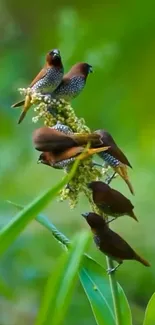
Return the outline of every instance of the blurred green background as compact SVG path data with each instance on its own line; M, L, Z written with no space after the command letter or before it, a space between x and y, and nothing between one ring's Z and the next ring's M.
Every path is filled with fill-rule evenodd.
M84 117L90 129L105 128L111 132L117 142L127 155L134 168L130 173L131 180L135 188L136 196L132 198L123 180L118 179L114 180L113 185L132 200L139 223L134 222L127 217L122 218L111 225L120 234L140 253L151 262L151 268L146 268L135 262L125 262L117 273L118 279L128 297L133 314L135 325L141 325L147 301L155 289L155 262L154 258L155 242L154 236L155 228L155 174L154 169L155 153L154 149L155 141L155 129L154 125L155 111L155 98L154 94L155 76L155 1L103 1L97 4L86 1L42 1L35 2L29 1L1 0L0 5L0 119L0 146L1 150L0 169L0 226L5 225L16 214L17 210L5 202L11 200L24 205L29 202L45 189L57 183L63 176L64 172L36 164L38 154L32 147L31 135L36 125L32 124L33 110L31 110L22 124L17 126L17 120L21 111L9 108L12 103L21 98L17 89L28 85L43 64L45 53L52 48L60 48L66 72L76 61L85 61L93 65L94 73L88 77L87 85L83 92L73 103L77 116ZM39 307L40 301L48 275L62 251L58 244L51 235L34 221L27 228L3 257L0 263L0 325L9 325L21 325L33 324ZM88 201L82 196L76 209L71 211L67 203L52 202L45 213L55 224L62 231L70 238L76 233L87 226L80 214L85 211L89 211ZM78 284L66 319L64 324L85 325L95 325L87 299L79 283ZM104 256L97 251L92 243L90 254L106 268Z

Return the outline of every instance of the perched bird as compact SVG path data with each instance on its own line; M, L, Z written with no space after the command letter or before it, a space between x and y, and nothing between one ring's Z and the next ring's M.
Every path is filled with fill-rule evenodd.
M150 264L136 253L127 242L116 233L109 228L106 222L103 218L103 217L95 213L91 212L87 213L83 213L82 215L86 220L90 227L93 233L94 237L94 241L96 245L100 250L101 251L108 256L119 263L115 268L110 270L110 273L118 268L120 264L122 264L124 260L135 260L141 263L145 266L150 266Z
M133 211L134 206L132 205L131 201L118 191L114 189L113 189L107 184L101 181L94 181L90 183L89 182L88 187L92 190L93 196L93 200L94 202L100 210L102 210L105 214L109 216L113 216L115 218L125 215L127 215L138 221Z
M87 149L82 159L84 159L90 156L103 150L107 150L109 147L93 148L100 144L100 136L97 134L76 134L74 133L70 134L66 134L55 129L47 127L41 127L43 128L36 129L33 134L33 141L35 146L35 150L42 151L47 154L41 156L40 162L45 162L46 160L46 164L51 165L77 156L85 150L85 146L90 142L91 148Z
M52 94L52 98L57 99L63 99L66 101L71 101L71 100L79 95L83 89L86 83L87 77L90 72L92 72L92 66L87 63L83 63L81 62L74 65L73 65L69 72L65 74L60 84L55 90Z
M73 157L66 159L63 158L63 160L56 162L57 158L58 157L54 156L51 152L42 152L38 159L37 163L39 164L39 163L47 165L56 169L63 169L67 167L69 165L75 161L76 157ZM64 157L69 153L67 152L65 152L64 155Z
M63 65L61 60L60 51L56 49L54 49L49 52L46 57L46 62L43 68L31 83L29 87L32 92L38 92L42 94L48 94L54 91L58 86L62 80L64 72L64 70ZM24 105L24 108L20 116L18 123L22 123L21 122L24 118L28 110L31 106L31 95L26 95L26 99L12 105L12 107L18 107Z
M112 136L105 130L96 130L95 133L99 134L101 137L102 141L105 146L109 146L109 148L106 152L100 153L99 154L99 155L107 164L113 168L115 172L119 174L124 180L128 186L130 190L131 193L134 194L134 191L129 179L127 171L127 167L133 168L127 158L121 150L117 145Z

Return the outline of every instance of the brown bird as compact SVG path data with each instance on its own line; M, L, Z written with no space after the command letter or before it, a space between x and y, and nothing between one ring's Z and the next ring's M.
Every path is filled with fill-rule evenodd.
M65 168L75 161L76 157L73 157L68 159L64 159L60 161L56 162L55 162L57 158L57 157L50 152L42 152L38 159L37 163L39 163L47 165L56 169L63 169ZM67 156L68 154L68 152L64 152L64 158L66 154Z
M124 180L128 186L131 193L134 194L134 191L131 183L129 180L127 169L127 167L133 168L127 158L121 150L117 145L112 136L105 130L96 130L95 133L99 134L101 137L102 141L105 146L109 146L109 148L106 152L100 153L99 152L99 156L105 161L105 163L113 168L115 172L119 174Z
M138 221L133 211L134 206L132 205L131 201L118 191L114 189L113 189L107 184L103 182L99 181L94 181L90 183L89 182L88 187L92 190L93 194L93 200L94 202L100 210L102 210L105 214L109 216L113 216L115 218L125 215L127 215Z
M47 54L46 58L46 62L43 68L34 79L31 83L29 87L32 92L38 92L42 94L48 94L52 92L57 88L61 81L63 77L64 70L63 65L61 60L60 51L56 49L54 49ZM18 123L21 123L32 104L31 103L31 95L26 95L26 99L12 105L12 107L18 107L24 105L24 108L20 116Z
M92 66L87 63L80 62L73 65L69 72L66 74L64 76L60 84L55 90L52 94L52 98L57 99L63 99L66 101L71 101L71 100L79 95L83 89L86 83L87 78L89 73L92 72Z
M41 151L45 153L41 158L40 162L46 161L46 164L53 166L53 164L72 158L77 156L84 151L86 145L90 142L91 146L96 146L100 144L100 136L97 134L66 134L55 129L47 127L41 127L43 128L36 129L33 134L33 140L36 150ZM107 150L109 147L105 147L97 148L92 147L87 150L83 156L83 160L84 159L90 156L103 150Z
M95 213L91 212L87 213L83 213L82 215L86 220L90 227L93 233L94 237L94 241L96 245L103 253L119 263L114 269L108 270L110 271L109 273L114 271L122 264L124 260L135 260L141 263L145 266L150 266L150 264L136 253L127 242L116 233L109 228L105 220L99 215Z

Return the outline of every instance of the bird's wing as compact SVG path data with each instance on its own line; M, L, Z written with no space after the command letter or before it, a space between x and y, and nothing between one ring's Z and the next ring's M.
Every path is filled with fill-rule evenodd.
M127 165L132 168L132 167L129 161L122 151L117 145L113 138L110 134L110 133L105 130L100 130L96 132L100 134L101 134L101 139L103 136L103 144L110 147L107 152L108 153L113 156L113 157L117 159L124 164Z
M93 133L90 134L86 133L76 133L70 136L80 145L86 145L89 141L91 145L91 147L92 147L95 148L93 147L101 146L102 142L101 143L100 135L96 133L97 134Z
M116 233L109 229L108 233L104 239L100 243L100 249L102 249L105 251L109 252L108 256L109 255L110 255L116 258L123 259L132 259L136 255L134 251L127 242Z
M111 146L108 150L107 152L111 154L113 157L117 159L122 163L132 168L132 167L129 161L122 151L116 146Z
M70 137L65 134L54 129L46 128L43 127L34 131L33 136L33 140L36 150L43 151L51 152L57 154L59 154L65 150L77 146L76 142Z
M112 202L111 206L111 210L115 212L116 213L124 213L131 212L134 207L129 199L127 199L124 195L117 191L118 190L113 189L112 195L113 197L114 198L110 201Z
M44 67L33 80L30 85L29 87L33 87L34 84L41 79L44 78L47 72L47 69L48 68Z
M70 79L65 76L67 75L65 75L62 80L58 87L54 90L52 94L53 94L53 96L58 94L62 91L63 91L64 88L70 83Z

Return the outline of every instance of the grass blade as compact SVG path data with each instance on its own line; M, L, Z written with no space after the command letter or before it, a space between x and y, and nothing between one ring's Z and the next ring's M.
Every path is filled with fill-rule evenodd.
M109 281L109 278L106 271L97 263L92 259L88 256L84 257L82 268L79 274L80 280L86 294L90 303L95 318L98 325L115 325L115 320L114 316L113 303ZM123 290L119 284L119 296L121 308L122 324L128 325L132 325L132 321L130 308L126 297Z
M155 292L150 299L147 306L145 314L144 321L143 325L154 325L155 323Z
M74 164L69 174L68 174L63 178L61 182L54 187L49 189L43 194L38 197L33 201L29 204L21 211L4 227L0 230L0 255L2 255L8 248L16 238L32 219L34 219L39 212L44 209L49 202L53 199L54 199L57 194L63 187L65 185L72 179L80 161L81 160L77 159Z
M70 301L73 290L75 285L78 272L82 260L84 256L83 254L89 243L90 239L90 235L87 233L81 233L78 237L73 243L72 247L69 250L68 254L63 255L60 260L57 264L55 269L50 276L46 287L42 305L37 320L36 325L58 325L62 324L62 322L69 306Z

